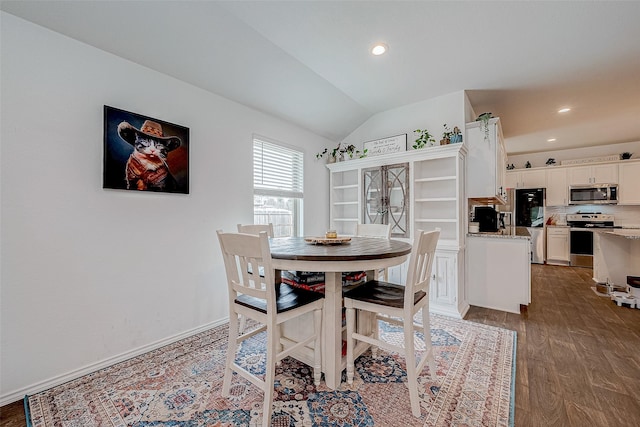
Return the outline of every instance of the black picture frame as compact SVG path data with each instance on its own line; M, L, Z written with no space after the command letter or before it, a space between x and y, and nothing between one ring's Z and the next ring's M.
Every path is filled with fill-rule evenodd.
M104 145L103 188L136 191L189 194L189 128L162 120L104 105Z

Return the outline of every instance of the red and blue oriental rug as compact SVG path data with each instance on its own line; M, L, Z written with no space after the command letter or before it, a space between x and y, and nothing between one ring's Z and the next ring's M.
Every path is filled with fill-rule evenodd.
M403 358L380 349L375 359L369 351L356 361L357 374L352 387L343 382L340 390L329 390L324 385L314 386L310 368L291 358L285 359L277 369L272 420L274 426L513 426L516 335L514 331L433 315L431 322L437 369L435 379L426 367L419 379L422 417L414 418L411 413ZM249 383L235 376L230 399L222 398L221 391L227 343L227 326L223 325L45 391L25 398L28 425L35 427L99 427L141 427L258 426L261 420L263 393ZM264 372L264 336L258 335L245 342L237 358L240 362L255 372ZM386 326L380 331L390 339L403 339L400 330Z

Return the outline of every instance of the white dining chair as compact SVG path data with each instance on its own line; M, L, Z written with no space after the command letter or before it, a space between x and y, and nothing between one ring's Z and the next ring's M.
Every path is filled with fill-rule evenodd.
M428 362L431 377L436 378L435 362L431 340L429 310L429 290L432 266L440 231L437 229L431 232L417 231L413 244L405 286L376 280L370 281L345 293L344 302L346 309L347 331L347 382L352 385L354 377L354 355L356 350L362 350L368 345L376 346L405 355L407 378L412 413L416 418L421 416L417 377ZM385 341L378 335L379 321L401 326L404 331L404 345L400 346ZM356 310L361 314L369 313L375 323L370 334L363 334L356 331ZM425 350L416 362L414 331L423 331ZM422 309L422 325L414 323L414 316ZM358 348L355 348L355 341L359 341Z
M358 223L356 226L356 236L365 237L369 237L390 239L391 233L391 228L390 224L362 224ZM377 279L388 280L388 271L387 267L382 269L378 270L378 274Z
M274 237L274 232L273 223L267 224L237 224L237 229L239 233L253 234L258 235L260 232L265 231L269 237Z
M360 224L360 223L356 225L356 236L367 237L373 237L384 238L389 239L391 235L391 228L390 224Z
M295 288L283 283L276 284L268 237L264 231L257 235L237 233L224 233L219 229L217 233L223 257L227 279L229 304L229 339L222 394L225 397L229 397L233 371L264 391L262 426L270 425L272 409L276 363L302 347L313 343L314 349L314 383L319 386L321 375L321 322L323 303L323 295L318 293ZM267 335L266 346L266 365L264 378L257 376L235 362L239 344L258 333L266 330ZM279 328L282 323L313 311L313 327L309 336L300 340L287 349L281 350ZM264 325L250 333L239 335L238 315L252 319ZM264 276L249 273L260 269L264 272Z

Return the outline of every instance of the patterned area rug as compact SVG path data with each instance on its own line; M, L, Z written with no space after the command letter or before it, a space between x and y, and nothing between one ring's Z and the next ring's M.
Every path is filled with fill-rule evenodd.
M319 387L314 386L310 367L291 358L286 358L277 369L272 420L274 426L512 426L514 392L516 335L513 331L432 315L431 322L437 369L435 379L426 366L419 379L422 417L418 419L411 415L404 360L395 354L379 350L375 358L369 351L356 360L356 377L351 387L344 380L340 389L333 391L326 388L323 381ZM36 427L151 426L259 426L261 418L263 393L254 386L234 375L230 399L221 398L228 327L224 325L26 398L28 425ZM264 334L246 341L237 356L241 364L255 372L264 372ZM380 331L390 339L403 339L400 330L385 325Z

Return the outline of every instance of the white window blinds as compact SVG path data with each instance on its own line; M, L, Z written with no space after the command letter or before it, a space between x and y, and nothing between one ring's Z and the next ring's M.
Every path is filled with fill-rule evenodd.
M286 147L263 140L255 138L253 148L254 194L277 196L284 197L299 198L303 198L303 153Z

